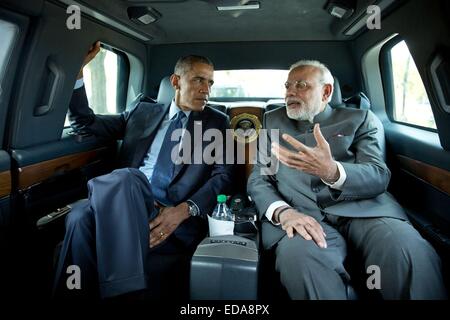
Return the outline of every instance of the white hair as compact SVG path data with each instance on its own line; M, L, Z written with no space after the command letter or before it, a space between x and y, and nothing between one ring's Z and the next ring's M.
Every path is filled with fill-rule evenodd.
M292 70L297 68L306 66L318 68L321 73L321 80L322 84L330 84L332 88L331 93L329 97L327 102L331 101L334 89L334 78L327 66L319 61L315 60L301 60L291 65L289 71L293 71Z

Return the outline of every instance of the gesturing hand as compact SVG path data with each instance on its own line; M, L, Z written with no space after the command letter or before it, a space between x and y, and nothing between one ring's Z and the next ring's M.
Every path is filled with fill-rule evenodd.
M84 59L84 60L78 75L77 78L77 80L82 78L83 76L83 68L92 60L93 60L100 50L100 41L96 41L90 48Z
M276 143L272 143L272 153L276 156L279 161L288 166L312 175L317 176L327 182L335 182L339 177L339 172L337 166L332 157L331 151L328 143L323 136L320 130L319 124L314 125L314 135L317 145L313 148L307 146L287 134L283 134L282 138L296 149L297 152L288 150Z
M189 217L188 204L184 202L175 207L159 207L160 209L158 216L150 222L149 226L150 228L150 235L149 244L150 248L157 246L170 236L181 223L183 221Z
M309 240L313 240L319 247L323 248L327 248L326 240L325 239L326 235L323 230L322 226L313 218L309 216L299 212L294 209L288 209L283 212L280 216L280 222L283 230L285 230L289 238L292 238L294 235L294 231L301 235L304 239Z

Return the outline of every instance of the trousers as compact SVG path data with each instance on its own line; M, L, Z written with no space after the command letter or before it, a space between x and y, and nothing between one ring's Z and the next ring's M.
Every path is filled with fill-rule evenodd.
M97 177L88 182L89 197L77 203L66 218L66 232L56 270L53 294L57 296L69 291L67 281L72 281L68 272L70 266L76 266L80 272L81 290L75 290L69 295L78 294L87 297L96 297L107 298L138 290L146 289L148 281L146 271L146 256L152 251L149 247L149 222L159 213L155 207L150 183L142 172L133 168L117 169L109 174ZM180 250L168 237L163 246L159 246L154 250L169 253Z
M279 241L275 250L276 258L276 268L280 275L280 280L292 299L320 299L343 300L349 298L347 288L351 282L351 278L345 264L348 251L361 258L364 269L371 271L367 274L367 282L373 285L369 289L376 292L378 297L382 299L447 299L447 294L442 275L440 258L432 247L413 227L408 221L388 217L372 218L347 218L327 215L321 224L326 234L327 248L322 250L313 240L306 240L297 233L291 240L286 235ZM378 270L379 281L368 278Z

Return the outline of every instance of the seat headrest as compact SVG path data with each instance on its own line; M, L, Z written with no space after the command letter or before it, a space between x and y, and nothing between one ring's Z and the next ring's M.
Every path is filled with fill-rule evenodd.
M334 78L334 88L331 100L329 101L330 106L335 107L343 104L342 96L339 81L335 76Z
M170 77L166 76L161 80L158 93L157 99L157 103L167 104L171 102L174 97L175 92L170 81Z
M270 104L266 105L265 110L265 112L268 112L285 106L285 103L272 103L274 104Z
M174 96L175 91L171 84L169 75L161 80L158 94L157 98L157 102L160 103L166 104L171 102ZM341 105L343 103L341 91L339 81L335 76L334 79L334 88L331 100L330 100L329 104L333 107Z
M207 105L212 108L221 112L225 114L227 114L227 107L224 105L214 104L210 104L208 103Z

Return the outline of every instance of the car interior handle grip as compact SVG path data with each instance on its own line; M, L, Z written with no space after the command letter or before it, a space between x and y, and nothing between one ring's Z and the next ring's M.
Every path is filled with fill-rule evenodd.
M46 114L52 110L55 102L55 98L58 96L58 92L61 87L63 76L57 65L51 57L47 61L46 66L41 84L41 97L38 105L34 110L34 116L42 116Z

